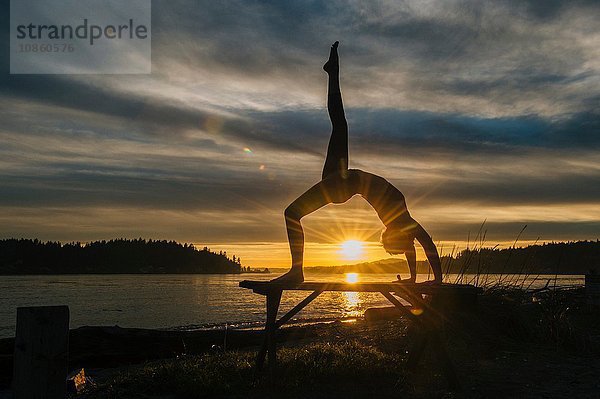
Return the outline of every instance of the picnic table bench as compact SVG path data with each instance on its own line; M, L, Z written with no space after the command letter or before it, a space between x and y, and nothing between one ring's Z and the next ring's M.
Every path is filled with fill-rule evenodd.
M379 292L400 311L401 315L408 318L417 325L420 331L416 341L410 350L407 366L410 370L414 371L428 343L432 346L450 387L458 387L458 380L441 334L444 320L444 304L445 300L457 295L471 297L474 302L480 288L471 285L453 284L443 284L366 282L349 283L343 282L310 282L294 283L244 280L239 283L240 287L250 289L255 293L266 296L266 309L265 338L256 358L256 370L260 371L268 354L269 367L272 376L276 367L276 334L278 329L290 320L300 311L324 292L328 291L357 292ZM300 291L313 291L284 315L277 319L282 293L287 290ZM403 305L396 297L397 296L405 300L410 306Z

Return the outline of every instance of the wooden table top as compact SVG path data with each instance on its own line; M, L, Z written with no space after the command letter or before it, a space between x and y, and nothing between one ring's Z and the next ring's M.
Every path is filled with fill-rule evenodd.
M255 292L260 293L269 291L288 290L321 291L367 292L395 292L400 291L424 294L452 293L470 291L478 291L482 289L472 285L441 283L443 284L422 283L380 282L359 282L355 283L341 282L329 282L307 281L299 283L260 281L244 280L239 283L239 287L251 289Z

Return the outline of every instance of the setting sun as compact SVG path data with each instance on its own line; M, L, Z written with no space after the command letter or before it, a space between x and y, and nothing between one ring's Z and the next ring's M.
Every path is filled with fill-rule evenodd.
M339 252L343 257L344 259L349 260L356 260L360 259L363 252L363 244L361 241L353 240L349 240L341 243L341 249Z
M358 282L358 273L346 273L345 276L346 282L350 283L354 283Z

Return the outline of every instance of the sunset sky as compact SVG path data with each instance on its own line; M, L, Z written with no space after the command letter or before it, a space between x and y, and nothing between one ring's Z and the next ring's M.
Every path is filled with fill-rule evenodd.
M444 254L474 238L484 220L487 245L511 243L526 224L521 243L600 238L600 5L598 1L337 1L283 2L165 0L152 2L152 75L9 75L9 57L2 56L0 88L0 238L19 237L66 241L145 237L190 242L240 256L245 266L289 266L283 209L320 178L330 127L326 109L326 76L321 68L335 39L340 41L341 83L350 130L350 166L384 176L404 193L411 215L427 229ZM367 203L357 196L344 205L330 206L306 218L306 265L328 265L388 257L377 244L383 226ZM355 260L345 258L340 243L352 239L367 242L363 253ZM8 55L9 1L1 0L2 50Z

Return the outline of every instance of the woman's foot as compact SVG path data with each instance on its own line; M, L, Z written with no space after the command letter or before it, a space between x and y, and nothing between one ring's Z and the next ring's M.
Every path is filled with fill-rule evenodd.
M339 60L338 53L337 49L340 41L336 41L331 47L329 59L324 65L323 68L328 74L336 73L339 72Z
M297 270L293 268L291 270L281 276L277 277L269 282L285 283L289 283L293 284L298 283L302 283L304 280L303 272L301 269Z

